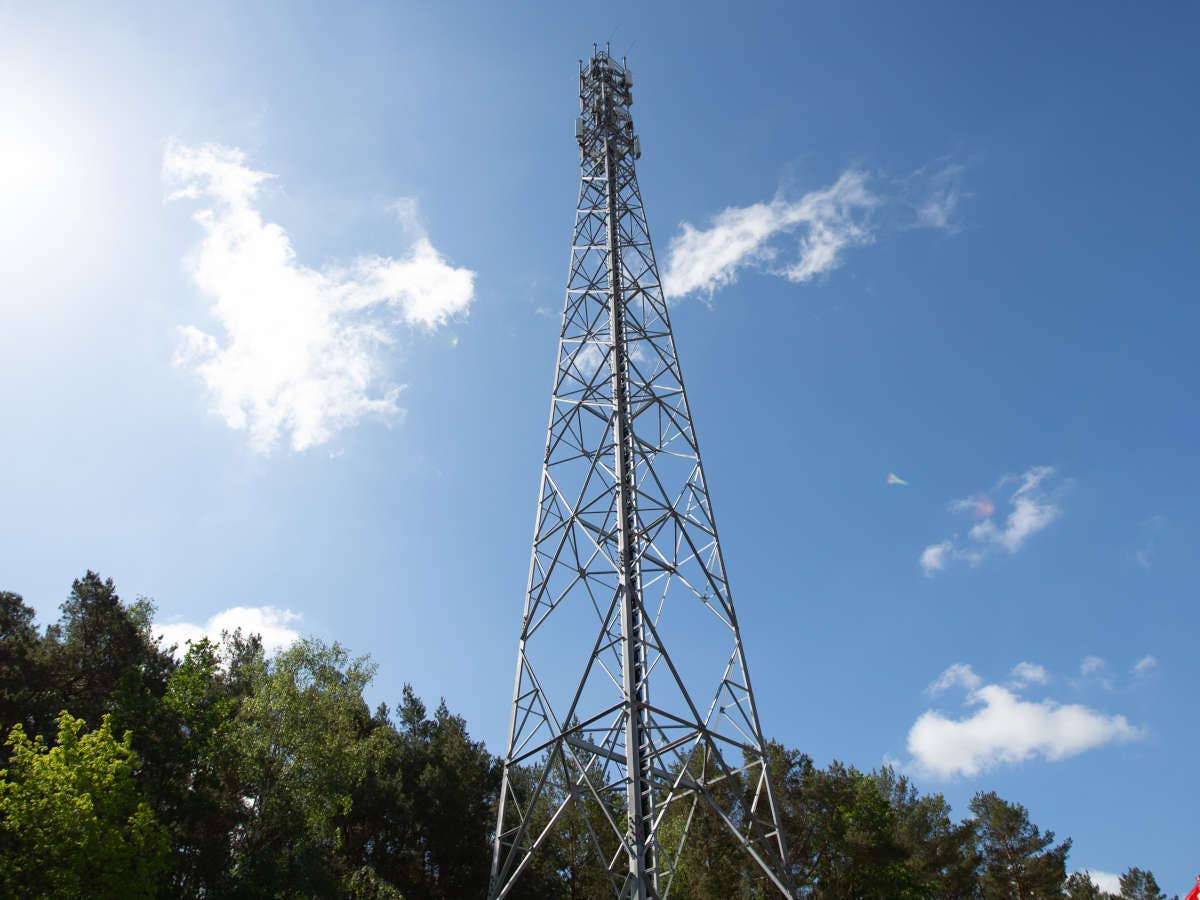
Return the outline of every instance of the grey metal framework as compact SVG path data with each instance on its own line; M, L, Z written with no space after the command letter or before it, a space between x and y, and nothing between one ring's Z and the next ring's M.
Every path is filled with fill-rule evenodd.
M574 816L585 845L606 868L613 896L634 900L667 897L688 833L700 808L709 809L784 896L791 896L784 840L764 753L765 747L697 443L635 171L641 148L630 117L632 77L627 65L600 48L579 71L581 114L575 126L581 161L580 189L523 620L489 891L492 900L506 897L565 814ZM578 678L568 681L557 673L580 666Z

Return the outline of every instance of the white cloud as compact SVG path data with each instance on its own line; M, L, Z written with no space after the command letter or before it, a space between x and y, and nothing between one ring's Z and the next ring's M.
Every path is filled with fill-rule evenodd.
M1060 515L1061 510L1040 492L1040 485L1055 472L1050 466L1034 466L1014 479L1021 483L1010 499L1012 507L1002 527L997 527L992 517L985 518L971 528L970 536L978 541L999 545L1011 553L1017 552L1030 536L1044 529Z
M388 378L382 351L395 340L401 325L428 331L467 311L474 296L475 272L450 265L435 249L417 219L415 201L402 200L393 207L409 245L402 259L363 255L347 265L313 269L299 262L287 233L279 225L265 220L255 205L262 184L273 176L250 168L242 151L213 144L193 148L173 142L164 153L163 178L172 191L168 198L199 200L201 207L194 217L203 230L203 239L187 261L196 286L208 297L218 330L215 335L190 325L180 328L176 365L197 371L209 389L214 406L229 427L248 431L253 449L266 454L285 436L295 451L319 445L367 416L392 421L403 415L397 401L401 388Z
M940 543L927 546L921 554L920 563L926 575L930 576L934 573L943 569L954 552L955 546L952 540L947 540Z
M963 190L965 166L942 159L903 178L890 178L855 168L845 170L833 184L790 201L779 194L771 201L724 209L700 228L684 221L669 243L662 284L668 298L675 301L695 292L710 297L715 291L733 284L742 268L755 267L800 284L839 268L848 249L872 243L882 233L909 228L929 228L953 233L959 230L957 216L962 199L971 196Z
M927 577L944 569L952 561L964 561L974 566L996 552L1017 553L1032 536L1044 530L1061 515L1061 508L1043 486L1056 472L1051 466L1034 466L1022 474L1003 477L992 492L997 492L1014 482L1018 485L1010 494L1008 500L1010 508L1002 522L997 523L994 507L990 499L983 495L951 502L948 507L954 513L970 513L979 520L968 530L967 541L960 543L957 536L926 546L918 560Z
M942 672L936 680L927 687L927 692L931 694L938 694L956 686L969 690L974 690L982 684L982 680L967 663L955 663Z
M916 769L936 777L973 776L1001 764L1016 764L1036 757L1055 762L1112 742L1133 740L1143 736L1143 729L1130 724L1124 716L1106 714L1078 704L1060 704L1052 700L1030 701L1021 697L1015 689L995 684L985 684L967 665L959 663L945 671L933 685L960 686L966 690L966 705L970 711L957 719L938 710L928 710L919 717L909 731L907 745Z
M162 640L164 646L177 645L177 651L181 656L186 650L186 644L189 640L195 642L206 637L218 642L223 631L233 632L240 628L245 635L256 634L261 635L265 651L270 655L288 646L299 638L300 634L295 628L302 620L301 614L288 610L269 606L257 607L247 607L237 606L218 612L201 625L185 622L155 625L154 631Z
M1021 687L1032 684L1044 684L1048 682L1049 678L1047 671L1044 667L1038 664L1022 661L1015 666L1010 673L1017 687Z
M1154 656L1148 654L1137 661L1132 670L1135 675L1142 676L1147 674L1158 666L1158 661Z
M1089 655L1082 660L1080 667L1080 673L1084 676L1090 676L1102 672L1106 667L1105 661L1101 658L1093 655Z
M1083 870L1087 875L1093 884L1102 891L1115 895L1120 895L1120 879L1119 875L1099 870Z
M872 241L873 231L868 214L882 201L868 186L868 174L854 169L844 172L832 186L803 195L798 201L788 201L779 196L769 202L729 208L714 216L707 227L699 230L686 221L670 242L663 280L665 294L675 300L694 292L711 293L734 282L739 270L748 266L769 264L773 272L795 282L804 282L839 267L844 249ZM773 238L800 232L794 253L784 253Z

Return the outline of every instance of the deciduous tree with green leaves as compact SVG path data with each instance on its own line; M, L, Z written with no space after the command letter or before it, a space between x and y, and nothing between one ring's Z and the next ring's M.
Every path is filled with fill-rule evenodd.
M129 732L117 741L106 715L97 729L86 733L84 721L65 712L59 716L56 745L50 748L40 737L31 741L21 725L15 725L6 743L11 755L7 769L0 770L0 830L4 846L0 856L0 895L16 897L68 897L135 898L156 896L161 884L169 850L167 832L139 793L134 776L138 763Z
M163 705L173 717L175 730L172 752L164 768L170 769L170 788L160 800L173 844L170 890L171 896L213 896L227 884L232 862L232 841L244 828L248 816L237 771L240 749L234 739L236 716L242 697L236 683L239 650L247 644L239 634L225 637L223 660L220 646L206 638L190 645L181 663L168 679ZM261 645L250 641L249 651L253 659L261 658Z
M341 852L354 792L386 745L366 728L370 716L362 695L375 670L367 658L351 658L343 647L305 638L270 660L259 659L251 676L252 692L243 700L230 739L239 749L238 771L248 819L235 842L232 877L238 893L244 896L336 896L351 876Z

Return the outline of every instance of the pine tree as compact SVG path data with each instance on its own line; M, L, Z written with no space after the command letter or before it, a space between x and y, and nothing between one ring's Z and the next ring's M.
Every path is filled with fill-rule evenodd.
M1025 807L1004 801L993 792L976 794L970 804L978 832L982 859L980 874L981 895L986 900L1045 900L1061 898L1066 876L1065 863L1071 844L1069 839L1054 847L1055 834L1051 831L1042 832L1030 821Z
M1120 876L1120 899L1125 900L1165 900L1166 895L1160 889L1152 872L1133 867Z

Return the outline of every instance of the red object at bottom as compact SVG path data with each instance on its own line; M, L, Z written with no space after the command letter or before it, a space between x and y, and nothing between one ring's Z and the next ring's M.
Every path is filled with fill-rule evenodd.
M1197 883L1190 893L1186 896L1185 900L1200 900L1200 876L1197 876Z

